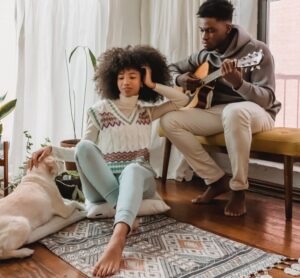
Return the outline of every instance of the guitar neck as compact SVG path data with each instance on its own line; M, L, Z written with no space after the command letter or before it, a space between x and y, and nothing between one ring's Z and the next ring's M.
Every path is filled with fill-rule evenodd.
M203 81L203 85L205 85L213 81L222 76L221 69L219 69L214 72L210 74L201 81Z
M262 60L264 55L262 50L258 50L260 51L256 51L236 60L236 68L247 68L251 67L251 71L255 69L259 69L259 65ZM222 76L221 69L221 68L203 78L201 77L204 76L208 73L208 62L207 62L205 63L204 63L199 67L195 73L199 70L200 75L203 83L200 85L206 85L211 82ZM196 76L198 76L197 73ZM203 66L203 71L202 69Z

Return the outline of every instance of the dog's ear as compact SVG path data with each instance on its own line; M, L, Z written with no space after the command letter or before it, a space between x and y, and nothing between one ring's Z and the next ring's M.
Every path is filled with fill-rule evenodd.
M57 175L58 173L58 168L57 164L55 160L52 156L47 156L44 160L45 165L49 173L53 175Z

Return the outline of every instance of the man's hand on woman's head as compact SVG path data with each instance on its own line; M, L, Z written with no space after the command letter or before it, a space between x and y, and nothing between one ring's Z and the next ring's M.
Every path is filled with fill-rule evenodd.
M152 80L152 72L150 67L146 65L141 68L145 69L145 74L143 82L145 85L151 89L154 89L156 85Z
M186 73L179 75L176 79L176 83L181 87L182 87L187 90L194 90L200 86L201 84L201 79L200 79L196 77L191 73L190 72L186 72Z
M243 80L243 75L242 70L236 67L237 60L235 58L234 60L226 59L223 63L221 67L221 71L223 78L231 84L233 88L237 90L238 89L241 87Z
M36 167L38 167L39 162L40 162L46 157L51 154L52 150L52 146L47 146L40 149L33 153L31 159L28 160L28 169L32 170L31 169L35 166Z

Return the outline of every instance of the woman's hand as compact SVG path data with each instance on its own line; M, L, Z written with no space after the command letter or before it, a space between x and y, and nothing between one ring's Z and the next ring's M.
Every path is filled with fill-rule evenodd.
M152 72L150 67L148 66L144 66L141 68L145 69L145 74L144 79L143 81L145 85L151 89L154 89L156 85L152 80Z
M38 167L39 162L40 162L46 157L51 154L52 150L52 146L46 146L33 153L31 159L28 160L28 169L32 170L33 166Z

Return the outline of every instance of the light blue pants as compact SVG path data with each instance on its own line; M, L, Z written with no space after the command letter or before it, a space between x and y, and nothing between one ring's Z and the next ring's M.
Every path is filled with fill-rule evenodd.
M115 223L122 222L126 223L131 228L134 221L137 215L142 199L147 199L154 196L156 188L156 184L153 173L144 167L136 163L133 163L126 166L120 175L114 175L110 168L106 164L101 151L93 142L86 140L81 140L76 147L75 158L77 167L80 177L82 185L82 189L86 199L92 203L103 202L105 201L116 208Z

